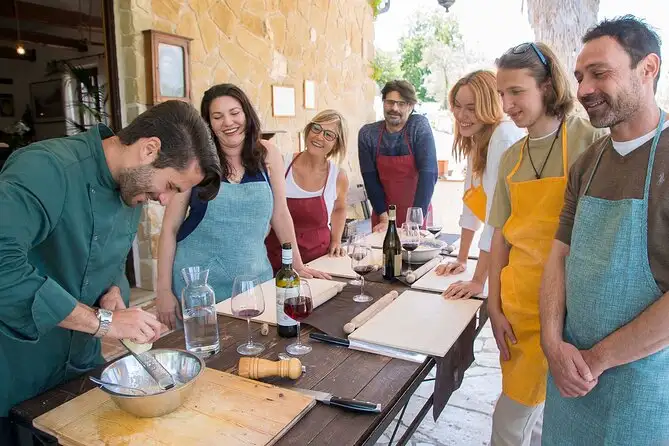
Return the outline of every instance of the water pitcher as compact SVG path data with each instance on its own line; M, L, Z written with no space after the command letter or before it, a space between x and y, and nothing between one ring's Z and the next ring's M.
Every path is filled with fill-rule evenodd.
M209 271L198 266L193 266L180 270L186 284L181 294L182 309L185 337L186 349L204 358L219 353L220 345L217 320L215 294L213 290L207 283Z

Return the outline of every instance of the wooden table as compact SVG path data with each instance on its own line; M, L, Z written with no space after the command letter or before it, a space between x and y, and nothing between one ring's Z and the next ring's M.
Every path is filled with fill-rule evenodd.
M422 365L312 341L313 352L301 358L308 371L296 381L286 380L268 381L283 387L295 386L330 392L338 396L361 399L382 404L382 413L374 415L352 413L320 404L315 407L288 432L277 444L282 445L373 445L401 410L402 416L410 398L435 365L435 360L429 357ZM95 387L85 376L61 385L13 408L9 416L19 427L22 445L43 444L56 445L55 439L32 428L32 419ZM240 356L236 351L237 345L246 339L246 321L220 316L221 352L207 361L207 367L234 373ZM448 396L459 387L464 373L471 363L471 356L463 353L471 350L476 336L487 319L484 304L478 316L471 323L476 328L464 332L448 353L443 363L449 367L448 374L453 379L448 384ZM254 338L264 343L267 349L260 356L275 360L295 338L284 339L278 336L275 328L271 326L269 336L260 336L260 325L254 324ZM432 406L432 396L411 423L397 444L406 444ZM157 348L184 348L183 331L177 331L165 336L153 345ZM366 290L378 297L395 288L400 292L408 288L400 283L394 284L367 283ZM303 340L307 340L312 329L303 324L302 331ZM98 377L102 367L89 373Z

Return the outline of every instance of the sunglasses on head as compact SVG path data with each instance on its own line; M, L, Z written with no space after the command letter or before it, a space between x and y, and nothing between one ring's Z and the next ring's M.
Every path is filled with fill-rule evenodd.
M312 123L311 131L315 134L319 134L323 131L323 135L326 140L331 142L336 140L338 135L334 132L329 130L324 130L322 126L321 125L316 123Z
M527 42L519 45L511 49L512 54L525 54L528 50L532 49L535 53L541 62L547 70L550 70L549 64L547 59L535 43L531 42Z

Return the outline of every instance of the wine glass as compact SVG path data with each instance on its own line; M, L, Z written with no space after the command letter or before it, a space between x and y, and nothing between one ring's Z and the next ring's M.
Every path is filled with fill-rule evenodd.
M417 223L409 222L405 222L402 226L402 233L403 237L401 238L402 248L406 250L408 254L408 269L406 274L412 272L411 263L411 253L419 246L420 242L420 228Z
M265 346L252 340L250 325L250 320L262 314L265 310L265 301L262 289L258 277L243 275L235 277L233 282L231 306L233 315L237 317L246 318L247 322L247 342L238 346L237 351L240 355L250 356L257 355L265 350Z
M426 221L426 229L432 234L436 237L442 231L443 227L443 222L440 214L435 213L433 209L429 209L427 214Z
M419 226L419 229L423 227L424 220L423 211L421 207L411 207L407 209L406 222L415 223Z
M290 355L297 356L304 355L312 351L311 345L302 344L300 338L300 322L309 316L313 310L313 302L311 289L308 281L300 278L299 295L295 297L289 297L284 300L284 311L287 316L293 319L297 322L297 341L287 346L286 350Z
M375 270L375 267L373 261L372 249L367 245L363 244L359 244L355 246L351 255L351 264L353 269L361 278L361 283L360 294L353 297L353 301L358 302L368 302L374 299L372 297L364 293L364 276Z
M347 241L346 250L348 256L351 256L356 245L362 243L365 237L365 236L358 231L357 226L353 226L349 231L349 236ZM349 281L348 284L356 286L361 285L360 275L357 275L357 278Z

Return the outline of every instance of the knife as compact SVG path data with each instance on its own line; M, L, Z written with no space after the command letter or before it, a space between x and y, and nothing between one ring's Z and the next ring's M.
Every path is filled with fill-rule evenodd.
M352 349L391 357L416 363L423 363L427 357L426 355L406 350L374 344L373 343L331 336L323 333L311 333L310 338L319 341L342 346Z
M340 407L344 409L360 412L371 413L381 413L381 405L357 400L338 397L326 392L304 389L295 387L291 389L312 397L323 404Z

